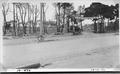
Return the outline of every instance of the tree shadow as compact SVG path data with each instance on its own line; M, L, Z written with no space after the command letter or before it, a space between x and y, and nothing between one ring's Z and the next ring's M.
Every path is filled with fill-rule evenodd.
M53 63L48 63L43 65L39 63L35 63L37 64L27 65L29 66L19 67L15 69L34 69L43 68L52 64Z

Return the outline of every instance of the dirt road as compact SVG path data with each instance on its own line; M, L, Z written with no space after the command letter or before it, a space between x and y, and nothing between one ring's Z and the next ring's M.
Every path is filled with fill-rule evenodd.
M41 63L41 65L49 64L44 67L45 68L92 68L90 67L108 68L115 67L116 64L117 66L119 59L118 61L119 55L119 45L118 41L119 39L118 35L104 35L106 36L100 35L102 36L95 36L87 37L85 36L78 38L66 40L55 41L38 43L28 43L24 44L25 40L23 40L23 44L19 44L19 41L15 41L18 43L16 45L15 42L11 45L7 44L4 43L3 48L3 58L4 63L3 65L7 68L14 68L31 64L37 63ZM12 44L12 39L11 42Z

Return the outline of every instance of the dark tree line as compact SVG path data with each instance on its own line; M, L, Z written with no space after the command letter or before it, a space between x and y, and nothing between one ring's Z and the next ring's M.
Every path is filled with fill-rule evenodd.
M87 17L96 17L93 19L94 23L94 32L96 33L97 32L101 32L99 33L104 32L105 32L105 28L104 21L106 17L108 20L108 27L110 25L109 22L111 20L115 19L115 22L114 23L117 23L119 16L119 4L116 4L114 7L113 5L109 6L101 3L93 3L90 5L91 6L85 9L85 13L84 16ZM114 28L115 27L115 31L119 25L119 24L114 25L116 24L113 25L115 26L111 26ZM98 24L97 21L100 21Z
M68 2L62 3L58 2L60 3L54 3L55 7L56 14L55 15L56 20L57 32L63 34L63 33L67 33L72 31L73 33L76 29L79 30L80 28L81 32L83 30L82 26L82 22L84 17L93 17L94 25L94 33L99 32L101 33L106 31L113 30L115 31L119 29L119 19L118 21L119 15L119 4L109 6L101 3L92 3L89 8L85 8L85 6L81 6L77 7L80 9L78 11L74 10L74 7L72 3L66 3ZM34 5L27 3L13 3L13 8L12 13L13 11L13 16L12 20L8 22L7 19L7 15L9 11L9 4L3 3L2 6L3 9L2 9L4 21L3 30L3 34L5 35L8 29L9 31L11 23L12 25L12 34L15 36L20 36L22 33L22 36L29 34L35 34L40 33L40 35L47 33L47 30L45 26L46 22L46 18L44 18L48 15L45 15L45 3L41 4L40 3L41 9L36 5ZM105 19L108 19L108 24L106 27L104 23ZM81 27L79 28L78 29L78 25L79 23ZM113 22L109 22L114 19L115 21ZM38 24L41 27L37 27ZM69 25L72 24L72 26ZM50 23L49 21L48 24ZM83 12L84 11L86 12Z

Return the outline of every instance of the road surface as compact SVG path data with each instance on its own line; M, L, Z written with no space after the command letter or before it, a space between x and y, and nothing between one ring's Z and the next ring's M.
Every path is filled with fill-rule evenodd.
M119 64L119 42L118 44L119 39L119 35L93 35L89 36L85 35L80 36L72 36L68 37L73 39L68 39L66 36L66 39L56 41L44 42L39 42L41 43L36 42L35 43L35 39L31 40L24 40L20 39L12 40L4 40L3 43L3 62L4 60L3 66L6 68L15 68L32 64L36 63L40 63L42 65L48 64L43 68L49 68L47 69L56 68L94 68L92 67L99 68L109 68L114 67ZM32 42L33 40L34 42Z

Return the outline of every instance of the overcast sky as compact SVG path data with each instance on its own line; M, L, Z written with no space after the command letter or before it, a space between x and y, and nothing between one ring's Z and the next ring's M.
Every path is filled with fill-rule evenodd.
M39 7L39 5L41 1L46 2L46 6L45 10L47 7L46 14L46 19L49 20L54 20L55 16L54 18L55 14L55 6L54 8L53 3L57 1L58 3L58 1L63 2L63 1L68 2L74 3L73 4L73 5L76 11L78 8L78 6L83 5L85 5L85 7L91 6L89 5L93 2L98 2L108 5L114 5L118 2L120 2L120 0L0 0L0 12L1 10L2 6L1 8L1 3L6 2L10 3L17 2L26 2L34 4L37 4ZM10 11L8 17L7 15L8 19L6 20L10 20L12 18L12 14ZM3 17L1 11L0 13L0 17L1 15L0 20L3 21ZM10 4L10 7L12 11L12 4Z

